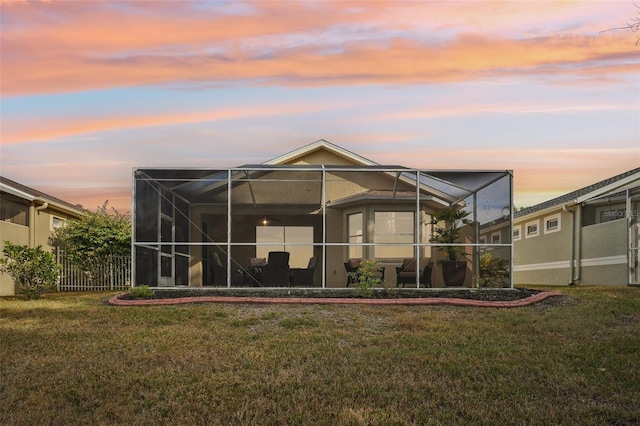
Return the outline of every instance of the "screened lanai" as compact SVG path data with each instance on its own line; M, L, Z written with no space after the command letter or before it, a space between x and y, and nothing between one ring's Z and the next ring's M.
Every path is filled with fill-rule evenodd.
M461 226L460 238L450 245L464 248L467 264L463 287L471 288L479 285L482 272L480 259L483 253L506 260L510 272L512 263L512 173L508 171L445 171L412 169L399 166L250 165L225 169L138 168L133 171L133 281L135 286L167 287L176 286L199 287L280 287L339 288L349 286L348 264L354 260L377 259L384 271L381 285L391 287L400 285L398 268L408 259L413 259L417 272L414 280L402 283L402 287L429 288L444 287L439 260L444 258L443 245L432 241L434 214L444 209L466 210L472 223ZM512 280L510 276L500 286L511 287ZM489 228L493 237L480 239Z

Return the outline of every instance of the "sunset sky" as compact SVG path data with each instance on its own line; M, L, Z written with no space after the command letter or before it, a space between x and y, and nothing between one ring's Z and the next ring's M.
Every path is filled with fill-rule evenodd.
M528 206L640 166L640 45L634 46L639 33L606 30L627 25L640 11L632 1L442 1L139 1L0 1L1 47L0 175L93 210L105 201L123 213L131 209L131 173L134 167L228 167L260 163L322 138L381 164L428 169L514 169L516 207Z

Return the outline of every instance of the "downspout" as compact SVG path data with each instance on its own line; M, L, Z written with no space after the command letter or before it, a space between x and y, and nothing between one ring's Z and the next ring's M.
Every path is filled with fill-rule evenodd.
M575 252L576 252L576 264L573 279L573 283L578 283L581 279L581 270L582 248L582 224L581 220L582 216L582 204L579 204L575 212L575 217L576 231L577 240Z
M570 285L575 285L580 278L579 268L576 268L576 228L577 222L576 215L576 211L568 208L570 205L566 204L562 206L563 211L570 213L572 218L571 225L570 252L569 282L567 283ZM576 270L578 271L576 276Z
M33 249L36 245L36 214L39 214L39 212L48 208L50 203L42 200L37 199L33 201L43 203L38 206L30 206L29 225L29 247Z

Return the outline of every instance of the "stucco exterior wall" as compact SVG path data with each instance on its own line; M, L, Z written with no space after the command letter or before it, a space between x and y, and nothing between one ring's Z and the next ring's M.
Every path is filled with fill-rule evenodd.
M582 227L581 243L580 284L591 285L628 285L627 246L627 223L625 219L624 219Z
M345 158L324 150L318 150L305 154L304 156L288 162L284 164L299 165L318 165L322 164L329 165L354 165L353 161L349 159Z
M54 248L49 245L49 239L53 233L52 222L53 216L64 220L69 220L72 216L67 213L52 208L48 208L38 211L32 205L29 209L29 226L19 225L4 221L0 221L0 256L3 256L2 252L5 240L11 241L13 244L24 245L31 247L42 246L44 250L53 252ZM15 284L12 278L5 274L0 274L0 296L12 295L16 294Z
M521 232L520 240L514 241L514 285L534 284L551 285L568 285L570 281L570 270L573 218L572 213L565 212L559 208L554 211L549 211L542 214L514 221L514 226L520 226ZM560 217L560 230L553 232L545 232L545 218ZM527 236L527 226L537 222L539 231L537 236Z
M3 221L0 221L0 234L3 236L0 239L0 257L4 246L4 241L7 240L19 245L28 245L29 239L29 229L27 226L19 225ZM12 278L8 275L3 273L4 274L0 274L0 296L15 295L15 284Z
M574 217L569 213L559 210L516 222L515 225L521 225L521 240L514 242L514 284L519 285L535 284L550 285L568 285L572 282L581 285L628 285L627 245L627 224L625 219L586 226L578 226L574 235L572 231ZM554 214L560 214L561 230L553 233L544 234L544 218ZM540 225L540 236L526 239L526 224L538 220ZM575 261L573 275L571 269L571 241L574 236ZM577 209L576 216L580 214L580 209Z

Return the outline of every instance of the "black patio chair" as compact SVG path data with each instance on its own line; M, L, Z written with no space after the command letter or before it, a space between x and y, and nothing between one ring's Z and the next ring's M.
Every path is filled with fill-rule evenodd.
M344 262L345 269L347 274L347 279L346 286L348 287L352 284L358 284L358 279L357 275L361 260L361 259L350 258L347 262Z
M318 258L317 256L312 256L309 261L306 269L302 268L292 268L290 274L291 272L291 279L290 281L292 286L306 286L313 287L315 286L314 281L315 269L317 264Z
M213 285L218 286L227 286L227 268L223 265L217 252L212 252L210 261L212 266L213 276ZM244 279L244 275L240 270L232 268L231 271L231 286L239 286L243 285Z
M406 284L416 284L417 264L417 258L405 258L401 266L396 268L396 276L397 288L401 283L404 289ZM431 287L431 276L433 265L430 258L420 258L420 265L424 267L422 274L418 277L420 284L422 284L426 287Z
M248 262L247 272L245 276L245 285L252 286L263 286L263 269L267 262L267 258L259 258L249 257Z
M263 282L265 286L272 287L284 287L290 285L289 276L290 271L289 262L290 253L282 251L274 251L270 253L269 251L267 264L262 268L263 274Z

